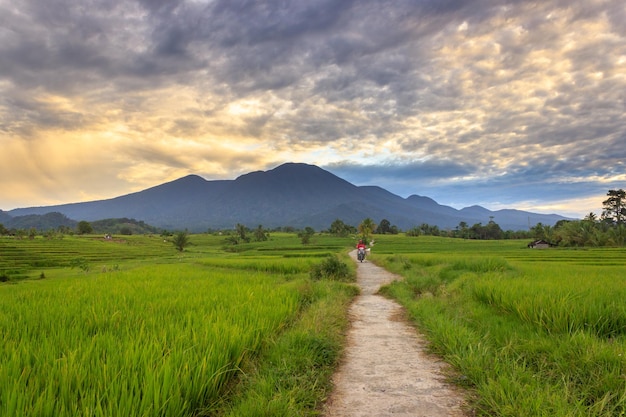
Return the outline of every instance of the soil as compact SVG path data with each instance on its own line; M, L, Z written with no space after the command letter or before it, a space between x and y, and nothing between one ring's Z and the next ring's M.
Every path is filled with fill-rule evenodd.
M348 340L341 366L333 378L334 390L327 402L324 411L324 417L362 417L366 416L387 417L419 416L428 417L458 417L470 415L464 412L464 399L462 391L445 381L446 364L427 351L427 342L405 319L405 312L399 304L378 294L380 286L401 278L366 260L358 263L357 281L362 291L350 307L351 326L347 336ZM350 254L356 260L356 250Z

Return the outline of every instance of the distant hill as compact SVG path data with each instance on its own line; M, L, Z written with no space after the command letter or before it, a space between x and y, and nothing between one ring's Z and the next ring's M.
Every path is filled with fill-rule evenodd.
M77 221L71 219L59 212L48 212L44 214L28 214L13 216L6 214L6 212L0 212L0 222L6 229L22 229L27 230L33 228L39 231L46 231L52 229L58 229L61 225L73 229L77 226Z
M162 231L155 227L149 225L142 221L138 221L134 219L122 218L116 218L114 219L106 219L94 221L90 223L95 233L116 235L119 234L125 235L146 234L158 234Z
M0 211L0 224L6 225L9 221L12 221L13 217L6 212L1 210Z
M368 217L377 222L384 219L404 230L426 223L443 229L456 227L462 220L471 226L476 223L486 224L491 218L505 230L525 230L539 222L550 225L567 218L555 214L547 215L515 210L490 211L477 205L460 210L439 204L428 197L413 195L405 199L376 186L356 186L314 165L287 163L268 171L251 172L232 180L208 181L196 175L192 175L138 192L106 200L41 207L20 208L7 212L12 217L58 212L74 220L94 221L107 218L127 218L138 219L153 226L170 230L186 229L197 232L209 229L233 228L238 222L252 228L261 225L267 228L290 226L298 228L310 226L317 230L327 229L334 220L338 219L355 226Z
M63 214L58 212L52 212L41 215L39 214L33 214L21 215L13 217L5 213L0 211L0 223L7 229L21 229L28 230L33 228L39 231L57 230L62 226L74 231L77 227L78 222L69 218ZM149 225L144 222L126 218L118 218L114 219L103 219L90 222L94 233L123 234L149 234L160 233L162 230L156 227Z

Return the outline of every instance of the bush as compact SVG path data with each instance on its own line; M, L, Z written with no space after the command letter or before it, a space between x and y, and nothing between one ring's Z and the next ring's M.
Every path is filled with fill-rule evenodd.
M73 270L73 268L77 268L81 269L85 273L89 272L90 268L90 266L86 258L75 258L70 261L70 266Z
M352 276L348 265L343 262L335 255L330 255L321 263L313 266L310 272L310 275L313 280L328 279L339 281L350 281Z

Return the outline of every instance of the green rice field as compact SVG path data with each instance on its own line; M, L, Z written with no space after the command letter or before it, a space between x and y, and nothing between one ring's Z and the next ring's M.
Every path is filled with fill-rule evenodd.
M385 292L405 305L416 325L430 339L432 349L452 365L452 381L471 389L474 414L488 416L620 416L626 413L626 248L550 249L528 249L525 241L475 241L432 237L404 238L380 236L375 245L371 259L406 278L386 288Z
M348 306L358 291L348 281L316 277L310 272L330 258L346 264L352 280L356 265L346 256L355 239L317 235L305 246L295 234L276 233L268 241L231 245L221 236L205 234L190 235L192 245L178 253L170 241L156 236L128 236L106 240L98 236L67 236L61 240L0 238L0 311L0 416L319 416L345 342ZM411 320L430 342L430 349L450 364L449 380L468 390L468 413L479 416L626 416L626 248L572 248L528 249L525 241L477 241L425 236L377 235L369 260L405 277L382 290L405 306Z
M138 416L317 415L341 349L347 305L357 292L352 285L330 281L312 281L308 275L313 263L330 254L346 252L346 241L305 247L289 235L274 237L271 241L233 249L224 246L221 236L191 235L192 246L181 254L161 238L140 236L108 241L95 237L69 237L59 240L0 240L1 265L10 280L0 285L0 357L0 416ZM268 385L272 387L271 394L265 392Z

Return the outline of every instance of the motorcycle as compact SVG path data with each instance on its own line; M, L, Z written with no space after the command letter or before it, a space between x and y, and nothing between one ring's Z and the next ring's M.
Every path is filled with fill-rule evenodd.
M365 258L366 254L366 250L363 248L359 248L357 252L357 259L362 263Z

